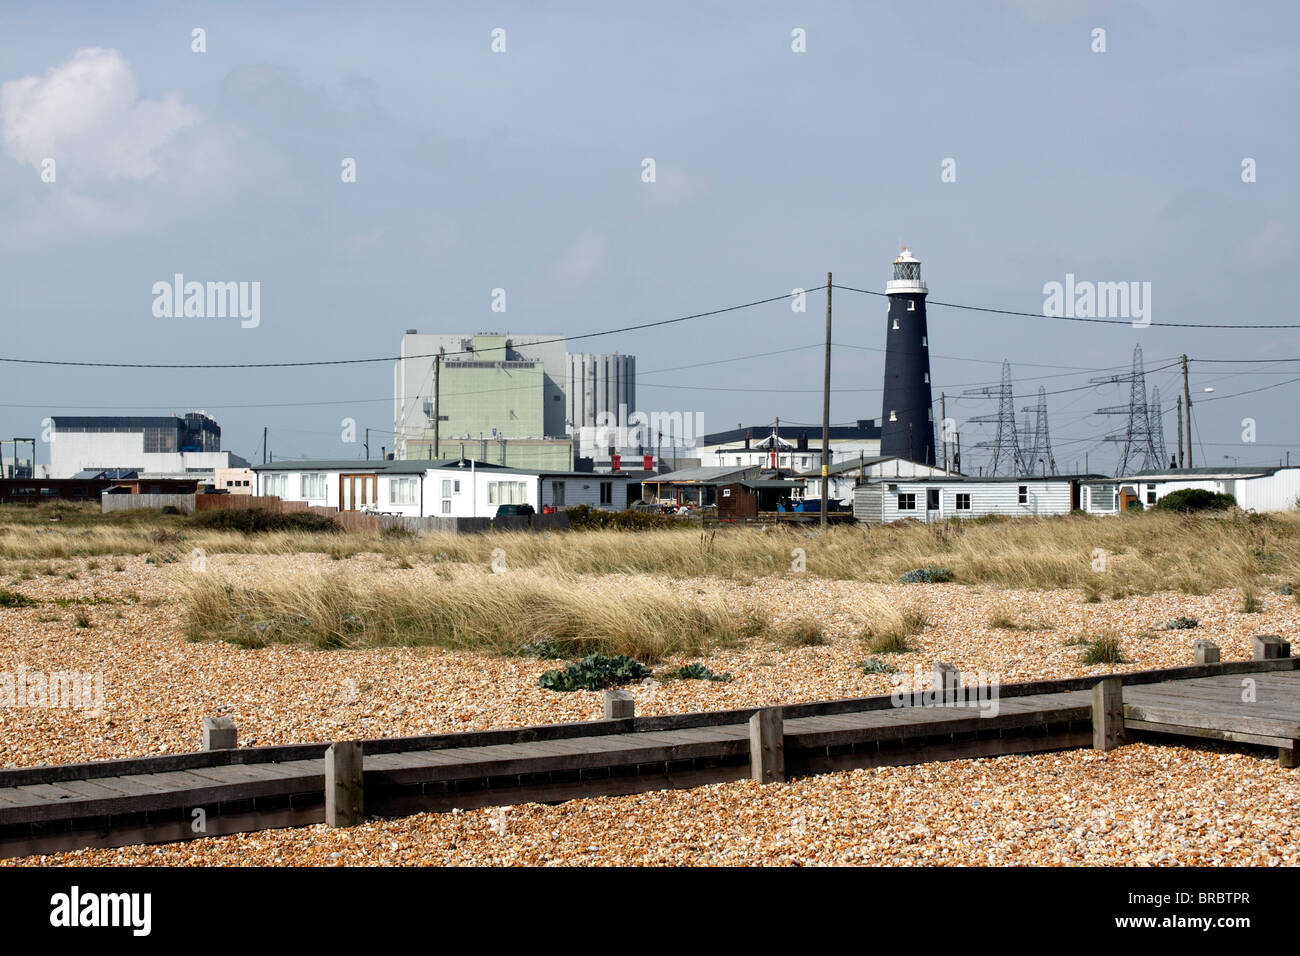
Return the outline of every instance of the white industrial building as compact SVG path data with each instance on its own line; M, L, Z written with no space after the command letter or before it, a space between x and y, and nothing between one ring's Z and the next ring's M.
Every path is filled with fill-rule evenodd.
M828 466L828 499L852 507L856 487L866 481L882 478L920 478L936 476L946 476L950 474L940 467L921 464L895 456L863 456L855 460L850 459ZM799 476L805 480L805 497L819 499L821 492L821 476L819 467L805 472Z
M343 511L361 511L415 517L493 517L501 504L530 504L539 514L546 507L566 508L585 503L594 509L623 510L627 505L627 476L521 470L464 460L427 461L423 460L342 460L284 461L253 466L257 484L256 493Z
M1216 493L1233 495L1239 507L1248 511L1275 512L1295 509L1300 499L1300 467L1274 466L1235 467L1229 468L1214 467L1170 470L1143 473L1120 479L1120 486L1149 508L1170 492L1194 488Z
M883 477L858 485L853 495L853 513L858 522L883 523L911 519L927 522L955 518L973 518L991 515L1014 516L1040 516L1063 515L1081 508L1081 487L1104 477L1101 475L1024 478L979 478L960 476L942 476L894 479Z
M217 470L244 467L249 464L239 456L220 450L220 426L202 412L191 412L183 416L56 416L51 419L49 478L60 479L107 471L154 476L209 477Z
M819 426L768 425L744 427L708 434L697 442L694 453L703 467L752 466L806 471L816 469L820 474L821 458L821 430ZM836 425L829 428L829 465L866 458L878 458L880 453L880 427L872 420L860 420L852 425Z

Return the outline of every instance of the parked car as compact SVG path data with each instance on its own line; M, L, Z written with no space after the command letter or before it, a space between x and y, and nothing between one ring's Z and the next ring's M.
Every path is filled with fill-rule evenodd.
M534 515L535 511L532 505L526 503L522 504L505 504L499 505L495 517L499 518L513 516L529 516Z

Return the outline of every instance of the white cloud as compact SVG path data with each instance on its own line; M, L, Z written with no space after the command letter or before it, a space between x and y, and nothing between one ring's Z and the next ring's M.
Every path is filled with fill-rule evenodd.
M100 48L79 49L72 59L49 70L44 77L28 76L0 84L0 126L6 151L18 162L38 168L46 157L53 157L63 173L73 173L78 181L147 179L158 173L157 152L183 129L198 123L199 114L173 94L160 100L140 99L137 81L127 60L115 50Z

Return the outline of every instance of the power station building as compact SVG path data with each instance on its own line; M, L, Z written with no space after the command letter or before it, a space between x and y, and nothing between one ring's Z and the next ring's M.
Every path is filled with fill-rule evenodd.
M181 416L56 416L51 419L49 477L55 479L73 478L87 472L116 471L156 475L204 475L218 469L244 466L248 463L238 456L221 451L221 430L218 423L199 410Z
M397 458L434 460L451 457L465 457L511 467L566 470L574 467L574 439L584 434L591 438L599 426L623 427L635 404L635 357L628 355L567 354L563 335L483 333L473 335L425 334L410 329L404 334L394 372L394 445Z
M886 284L888 303L885 365L879 455L886 457L896 457L927 465L935 464L935 442L926 309L927 285L921 278L920 263L905 246L893 265L893 279Z

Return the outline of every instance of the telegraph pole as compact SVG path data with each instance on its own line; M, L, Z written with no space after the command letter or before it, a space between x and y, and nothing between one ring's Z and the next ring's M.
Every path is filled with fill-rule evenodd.
M365 429L364 445L365 457L368 462L369 459L369 434L370 428Z
M1183 425L1182 396L1178 395L1176 403L1177 413L1178 447L1178 467L1182 469L1184 462L1184 444Z
M1187 446L1186 465L1188 469L1193 468L1192 439L1192 407L1188 379L1188 355L1182 354L1181 359L1184 394L1184 403L1186 411Z
M434 446L433 457L440 459L439 443L440 433L440 411L439 404L440 382L440 366L441 352L435 354L434 369Z
M267 464L267 441L268 427L264 425L263 446L263 464Z
M946 473L949 469L949 459L946 420L946 394L941 391L941 420L940 422L943 458L943 468Z
M827 514L829 491L829 428L830 406L831 356L832 306L832 273L828 271L826 290L826 321L824 375L822 436L821 477L820 526L824 529L828 524Z

